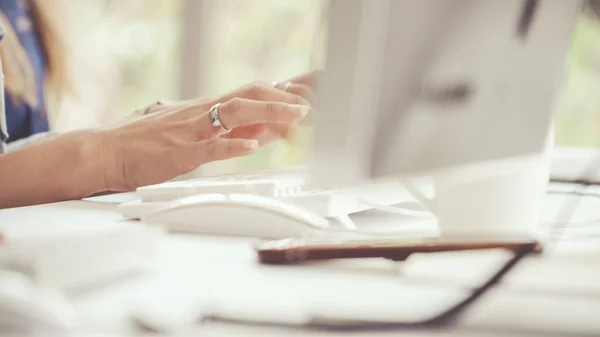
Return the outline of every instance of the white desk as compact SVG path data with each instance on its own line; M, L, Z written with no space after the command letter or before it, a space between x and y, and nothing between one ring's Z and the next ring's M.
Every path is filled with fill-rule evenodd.
M332 262L309 266L274 267L257 265L250 239L189 235L169 235L164 238L160 251L159 273L154 277L134 277L113 282L100 289L71 296L85 315L89 332L119 334L129 334L135 331L128 314L151 292L160 298L163 306L185 303L202 302L213 308L237 308L242 311L264 312L271 314L297 313L303 308L310 312L338 312L367 317L410 318L436 307L442 309L465 295L470 287L480 282L483 276L496 269L507 256L504 252L462 253L414 257L408 263L399 264L381 260ZM456 330L404 332L408 336L483 336L488 332L494 335L524 335L532 331L558 331L557 335L566 336L565 330L600 336L600 245L597 241L586 244L561 244L542 257L529 259L518 266L500 286L473 305L461 319ZM50 226L68 221L76 223L121 221L112 204L79 201L0 211L0 222L43 222ZM280 336L281 329L210 323L196 328L205 335L246 336L251 333ZM600 213L600 198L588 198L589 206L581 208L578 217L585 220ZM368 214L355 218L358 224L398 220L386 216ZM290 330L289 335L320 335L325 333ZM548 204L549 215L556 206Z

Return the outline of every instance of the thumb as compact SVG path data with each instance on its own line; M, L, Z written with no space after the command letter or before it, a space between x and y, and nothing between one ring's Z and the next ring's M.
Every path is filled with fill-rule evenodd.
M236 127L233 132L221 136L221 138L227 138L234 139L232 138L255 139L259 139L267 130L266 125L262 124L255 124L251 125Z
M253 154L259 148L259 144L258 140L252 139L234 139L217 138L198 142L191 145L190 154L199 160L199 165L210 162L223 160Z

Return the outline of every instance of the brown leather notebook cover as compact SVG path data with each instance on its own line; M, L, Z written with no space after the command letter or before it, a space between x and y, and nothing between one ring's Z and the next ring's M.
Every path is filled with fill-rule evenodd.
M541 252L542 246L538 241L523 238L511 240L503 239L479 239L454 237L450 238L439 237L431 238L400 238L371 238L342 240L333 238L329 239L290 239L270 241L259 244L256 248L260 262L266 264L284 264L299 263L305 261L358 258L384 258L399 261L406 260L410 255L418 253L430 253L475 250L504 249L514 251L522 251Z

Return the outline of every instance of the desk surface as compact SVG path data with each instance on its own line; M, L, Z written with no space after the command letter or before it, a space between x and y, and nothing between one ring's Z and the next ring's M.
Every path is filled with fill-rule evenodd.
M158 275L127 278L85 293L72 295L73 300L84 315L88 331L128 335L136 330L130 318L132 312L151 303L163 308L192 308L200 303L211 310L277 317L291 317L310 313L335 314L351 317L401 319L415 319L436 309L440 310L461 298L509 256L500 251L417 256L404 263L376 260L330 262L304 266L275 267L258 265L253 251L251 239L211 236L170 234L161 241ZM461 319L454 330L405 332L407 336L484 336L522 335L554 332L561 337L576 332L580 335L600 335L600 323L597 318L600 313L600 246L597 242L566 241L555 246L545 255L525 260L502 284L473 305ZM76 201L0 211L0 223L36 223L43 221L49 226L65 223L111 223L121 221L114 204L109 202ZM252 332L264 336L282 334L282 329L211 323L196 328L200 332L223 336L245 336ZM600 218L600 198L587 198L575 218L582 221ZM354 218L358 225L367 226L373 223L399 223L394 216L369 211ZM551 197L547 203L547 214L551 214L565 197ZM289 330L289 335L320 335L325 333Z

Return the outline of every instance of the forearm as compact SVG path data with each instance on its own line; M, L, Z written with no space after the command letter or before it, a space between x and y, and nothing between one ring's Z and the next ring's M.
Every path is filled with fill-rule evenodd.
M26 146L34 144L38 142L58 135L58 133L52 132L46 132L42 133L36 134L35 135L9 143L6 147L6 152L13 152L18 150Z
M27 146L19 150L5 154L0 156L0 208L14 207L69 200L82 198L102 190L104 185L104 177L100 162L99 146L93 131L81 131L62 135Z

